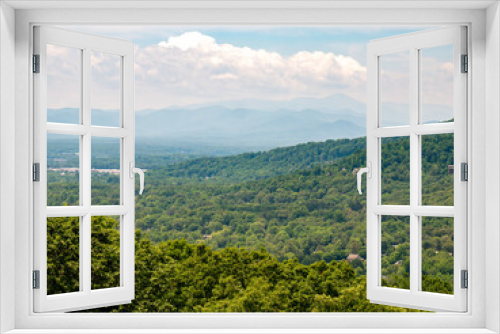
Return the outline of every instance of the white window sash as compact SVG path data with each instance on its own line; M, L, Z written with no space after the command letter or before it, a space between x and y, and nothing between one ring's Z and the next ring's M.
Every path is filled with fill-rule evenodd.
M467 54L466 35L466 27L453 26L381 39L368 43L367 62L368 66L367 125L367 162L372 165L371 178L367 179L367 296L371 302L389 305L431 310L465 312L467 308L467 289L462 289L460 272L467 269L467 182L461 182L459 168L454 175L454 207L421 206L420 202L421 186L421 160L420 135L454 133L454 162L456 166L467 162L467 75L461 72L461 54ZM454 122L439 124L420 124L420 79L419 50L450 44L454 44ZM425 292L421 289L421 216L454 217L454 295ZM379 95L380 56L396 53L410 51L410 122L408 126L382 128ZM404 215L410 217L410 290L381 287L381 215ZM410 205L381 205L381 137L410 136Z
M134 48L132 42L53 27L37 26L34 30L34 54L40 55L40 73L33 73L34 109L34 162L40 163L40 182L34 182L34 270L40 270L40 288L34 290L34 312L64 312L127 303L134 299L134 243L135 237L134 198L134 179L129 177L130 163L134 163L135 150L134 127ZM82 70L81 81L80 124L47 123L47 91L46 48L48 44L63 46L82 50L81 68ZM47 296L47 217L80 217L80 232L79 245L80 291ZM80 135L80 197L79 206L47 206L47 133ZM91 70L90 55L93 51L121 56L121 75L120 128L113 128L92 126L90 100ZM91 290L91 216L120 215L120 286L115 288ZM121 172L120 189L120 205L108 206L91 206L91 136L106 136L120 139L120 168Z

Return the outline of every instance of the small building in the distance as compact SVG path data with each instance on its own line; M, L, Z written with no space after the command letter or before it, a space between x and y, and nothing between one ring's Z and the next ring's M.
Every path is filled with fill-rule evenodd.
M346 260L349 262L351 262L355 260L358 260L365 261L361 256L357 254L351 254L353 253L349 254Z
M453 175L454 173L454 165L448 165L448 175Z

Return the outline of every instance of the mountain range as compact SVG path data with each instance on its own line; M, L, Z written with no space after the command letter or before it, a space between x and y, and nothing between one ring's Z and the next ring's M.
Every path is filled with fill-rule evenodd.
M156 110L136 110L136 135L138 139L155 139L166 145L171 142L213 145L224 145L267 148L294 145L298 143L343 138L355 138L366 134L366 105L344 94L336 94L323 98L300 98L284 101L275 101L256 99L234 100L184 106L177 106ZM408 118L406 112L407 108L404 104L382 103L384 126L404 125ZM92 125L115 126L119 125L118 110L92 109ZM62 123L78 123L78 113L75 108L48 109L48 121ZM451 107L440 105L425 105L426 115L431 115L438 121L451 118L452 112Z

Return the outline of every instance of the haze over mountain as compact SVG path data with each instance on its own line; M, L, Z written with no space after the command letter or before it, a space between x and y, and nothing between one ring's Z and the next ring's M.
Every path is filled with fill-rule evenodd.
M251 99L173 107L157 110L140 110L136 112L136 139L156 139L160 144L175 143L183 143L268 148L294 145L298 143L330 139L351 138L359 137L366 134L366 105L342 93L323 98L298 98L286 101L275 101ZM406 106L402 104L382 103L384 126L406 125L407 120ZM48 109L48 122L78 123L78 113L75 108ZM92 125L115 126L119 124L118 111L94 109L92 113ZM440 105L425 105L426 115L431 115L438 121L453 117L451 107Z
M195 109L209 107L219 106L231 109L237 109L241 108L250 109L255 109L263 111L276 111L282 109L297 111L308 109L314 109L318 111L336 114L340 110L349 110L354 113L364 115L365 113L365 104L346 95L341 93L340 93L322 98L302 97L289 100L277 101L257 99L253 99L231 100L214 102L202 104L196 104L180 107L187 109Z

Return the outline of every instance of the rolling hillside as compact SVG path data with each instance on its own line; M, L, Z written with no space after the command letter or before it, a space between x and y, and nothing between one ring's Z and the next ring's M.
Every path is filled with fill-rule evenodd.
M237 183L245 181L263 179L292 172L301 169L307 169L317 165L327 165L341 158L349 156L357 151L365 149L366 141L364 137L353 139L328 140L323 142L311 142L289 147L283 147L270 150L220 157L212 157L193 159L176 164L171 164L164 166L158 171L153 172L175 181L176 185L183 180L187 182L200 181L222 183Z
M365 165L364 138L311 143L257 153L248 153L227 157L194 159L147 172L144 195L136 197L136 226L153 242L184 239L189 243L203 243L215 250L233 247L257 250L262 248L281 261L293 258L306 265L320 261L344 260L351 253L366 258L366 224L365 197L357 193L354 169ZM423 187L423 203L429 205L453 205L453 176L448 174L448 166L453 164L453 135L427 136L423 142ZM393 138L382 143L382 204L409 204L409 141L405 138ZM427 261L422 265L433 275L445 273L444 279L452 283L453 263L453 221L436 218L427 222L423 245L426 251ZM383 221L384 237L383 248L386 267L383 272L389 277L407 277L409 262L409 227L404 217L385 217ZM109 204L118 200L118 175L99 174L92 181L93 204ZM78 185L76 177L67 174L52 183L53 194L49 194L49 201L74 203L76 197L67 190L70 184ZM352 262L358 273L365 273L364 261ZM405 280L396 283L406 285Z

